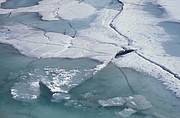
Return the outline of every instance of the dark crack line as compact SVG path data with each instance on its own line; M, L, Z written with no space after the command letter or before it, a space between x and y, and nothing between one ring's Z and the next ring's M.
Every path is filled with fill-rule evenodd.
M119 1L121 5L122 3L122 8L118 13L112 20L109 25L112 29L120 35L124 37L128 42L128 46L130 46L131 45L133 41L128 37L117 30L115 26L113 24L114 20L120 15L123 10L124 3L123 3L120 1Z
M147 58L136 51L135 52L136 54L142 58L156 65L161 68L167 72L171 74L176 78L180 80L180 76L177 74L173 72L164 66L157 63ZM122 8L122 9L112 20L109 26L120 35L124 37L125 37L125 38L128 42L128 46L132 45L132 41L133 42L128 36L126 36L117 30L115 26L114 27L112 23L114 22L114 21L120 14L123 10L123 7ZM120 1L122 5L124 6L124 4ZM125 49L125 47L122 48Z
M70 28L74 30L74 34L70 37L75 38L77 33L77 32L75 28L74 28L70 22L67 22L67 23L70 27ZM60 19L64 21L66 21L60 16L59 12L60 8L58 8L56 14L56 16L55 17ZM66 35L66 28L63 34ZM70 35L69 34L69 36L70 36Z
M134 91L129 82L128 78L124 72L121 68L116 66L121 72L124 76L131 91L134 96Z
M122 4L122 8L118 13L112 20L109 25L115 32L122 36L127 40L128 44L128 46L130 46L132 42L132 40L131 39L120 32L119 32L113 24L114 20L120 15L123 10L124 2L123 4L120 0L119 3ZM129 82L128 78L121 68L119 67L117 67L121 72L124 76L131 91L134 96L134 91L131 86ZM123 47L123 49L124 49L124 48Z
M48 40L51 41L50 37L46 34L48 32L44 32L44 36L47 37Z
M100 40L96 40L98 43L106 45L112 45L116 47L119 45L115 43L104 42L98 41Z
M7 17L8 19L10 17L12 13L10 12Z
M96 53L108 55L108 53L100 52L101 51L96 51L88 49L77 47L73 45L68 47L69 48L74 48L81 49L91 52L95 52Z
M112 21L109 26L116 32L120 35L124 37L128 42L128 46L132 45L132 43L133 41L128 37L123 34L117 30L115 26L113 26L112 22L114 21Z
M179 75L175 73L170 70L164 66L157 63L149 59L137 52L135 52L137 55L150 62L156 65L161 68L167 72L171 74L176 78L180 80L180 76L177 76Z

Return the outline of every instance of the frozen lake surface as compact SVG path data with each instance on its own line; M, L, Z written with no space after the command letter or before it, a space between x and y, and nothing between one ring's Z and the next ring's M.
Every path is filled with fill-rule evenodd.
M178 8L177 4L179 4L178 0L170 1L126 0L50 0L0 0L0 84L0 118L47 118L52 117L81 118L101 118L125 118L179 118L180 114L180 51L180 22Z

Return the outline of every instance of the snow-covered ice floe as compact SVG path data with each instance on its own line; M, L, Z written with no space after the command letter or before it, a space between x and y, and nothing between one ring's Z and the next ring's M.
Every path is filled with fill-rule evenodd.
M126 0L122 0L118 2L119 6L123 5L123 10L121 6L118 10L116 5L114 9L108 6L112 0L106 0L105 3L100 2L96 5L91 2L78 1L74 0L42 0L44 1L39 1L37 5L13 9L0 9L0 14L6 15L7 19L16 14L25 13L37 13L42 16L41 20L51 21L54 20L64 20L71 21L75 19L82 19L87 18L93 15L97 15L90 24L88 28L76 31L69 22L69 25L74 31L76 35L72 36L66 35L66 33L48 32L40 29L34 28L33 24L27 24L26 22L12 23L14 22L9 23L3 22L0 27L0 42L12 45L19 50L22 54L33 57L44 58L56 57L69 58L79 58L84 57L98 60L106 64L99 66L99 69L104 67L111 61L119 67L125 67L137 70L148 74L157 78L162 81L165 86L169 89L176 93L177 96L180 97L180 57L173 56L167 53L161 44L172 39L169 35L162 27L158 26L158 23L164 21L174 19L179 20L179 11L177 6L179 2L177 1L158 1ZM146 10L144 8L147 2L152 2L154 5L159 4L167 11L169 17L160 18L155 17ZM133 52L123 56L120 55L119 58L114 58L118 52L129 49L133 49ZM6 1L4 0L0 0L0 4ZM11 93L14 94L15 90Z

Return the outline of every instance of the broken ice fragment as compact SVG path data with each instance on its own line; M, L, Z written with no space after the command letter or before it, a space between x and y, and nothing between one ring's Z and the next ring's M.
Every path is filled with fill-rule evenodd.
M69 100L71 97L71 95L64 93L54 93L52 97L52 100L50 101L55 102L61 102L63 100Z
M137 111L131 108L126 108L121 111L119 112L116 112L116 114L122 117L128 117L137 112Z
M126 98L127 101L126 106L127 106L134 109L140 110L144 110L152 107L151 103L143 96L141 95L135 95L127 97Z
M39 87L39 82L30 81L28 82L27 81L23 82L15 83L13 87L11 89L11 93L14 99L22 101L27 102L37 99L40 94Z
M99 100L98 103L104 107L117 106L122 106L126 103L126 99L122 97L116 97L114 98L113 98L105 100Z

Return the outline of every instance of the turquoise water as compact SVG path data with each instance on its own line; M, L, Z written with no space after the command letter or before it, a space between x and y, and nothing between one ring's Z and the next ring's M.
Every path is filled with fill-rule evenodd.
M145 97L152 105L152 107L144 110L139 110L134 114L133 114L127 118L159 118L160 115L172 118L178 118L180 115L180 100L173 95L170 91L166 90L164 86L158 81L154 78L148 76L129 69L120 69L114 65L110 64L105 68L100 71L94 75L90 72L88 76L86 76L84 69L88 70L93 68L97 65L102 63L93 60L85 59L39 59L29 58L22 55L16 50L10 46L4 44L0 44L0 55L4 55L0 59L0 70L1 74L0 79L0 114L1 118L47 118L52 117L57 118L61 117L72 118L85 118L83 117L92 118L92 117L99 118L101 117L106 118L117 118L122 117L115 113L121 111L128 106L116 107L103 107L97 102L100 100L112 98L117 97L126 97L134 95L141 95ZM72 82L78 84L69 89L68 94L70 96L70 99L61 99L57 101L53 101L52 91L45 85L40 85L40 94L36 100L30 100L24 101L24 99L13 99L10 90L15 87L15 84L22 82L26 83L38 80L39 75L44 77L43 68L57 68L63 68L67 70L77 69L82 73L74 78ZM27 89L22 87L22 91L21 92L25 95L33 91L28 91ZM80 77L85 78L83 81L77 82ZM47 81L51 81L50 76ZM127 80L125 77L123 73L127 76ZM20 88L23 84L19 84ZM23 81L22 77L26 78ZM35 95L37 93L30 93ZM28 75L33 75L33 79L31 76ZM31 71L33 70L39 70L37 71Z

